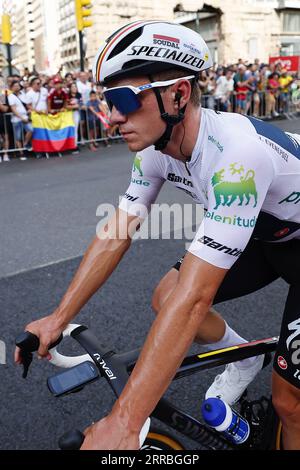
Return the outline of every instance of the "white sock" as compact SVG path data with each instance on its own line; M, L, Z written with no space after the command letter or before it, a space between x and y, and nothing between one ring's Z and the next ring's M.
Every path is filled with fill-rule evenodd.
M225 321L225 331L224 336L217 342L204 345L209 350L221 349L240 344L249 342L248 341L236 333ZM257 356L249 358L240 361L235 362L236 366L243 368L246 368L252 365L255 361Z

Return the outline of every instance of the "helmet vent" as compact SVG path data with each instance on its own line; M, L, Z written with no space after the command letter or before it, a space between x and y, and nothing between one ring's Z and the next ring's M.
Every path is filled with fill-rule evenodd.
M115 56L122 52L140 36L141 36L143 28L138 28L130 33L122 40L116 45L108 57L107 60L109 60Z

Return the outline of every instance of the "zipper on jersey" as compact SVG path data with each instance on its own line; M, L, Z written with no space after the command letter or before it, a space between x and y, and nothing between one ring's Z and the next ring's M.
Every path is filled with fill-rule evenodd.
M191 176L191 174L188 168L187 163L186 161L184 162L186 170L189 176Z

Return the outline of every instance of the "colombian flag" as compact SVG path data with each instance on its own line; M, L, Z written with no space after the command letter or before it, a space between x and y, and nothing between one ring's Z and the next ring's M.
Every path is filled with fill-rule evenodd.
M34 152L59 152L75 148L75 129L72 111L66 111L52 115L39 114L35 112L31 113L32 124L33 128L32 145Z

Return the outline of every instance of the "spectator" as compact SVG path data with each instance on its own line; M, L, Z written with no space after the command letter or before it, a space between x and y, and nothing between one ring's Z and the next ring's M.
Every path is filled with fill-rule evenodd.
M31 139L32 135L32 127L29 121L27 111L24 105L20 99L19 94L21 89L19 81L13 81L11 87L11 93L8 97L8 101L12 111L13 115L11 121L13 126L14 136L16 143L16 148L23 149L22 140L24 137L24 148L31 150L29 143ZM22 149L20 152L20 160L25 160L27 159L24 154Z
M266 115L267 119L271 119L273 117L271 116L276 117L279 115L276 111L275 106L276 108L276 98L278 94L278 90L280 86L279 81L279 76L276 72L270 75L269 75L267 87L266 100Z
M75 141L76 149L71 153L75 154L79 152L78 145L78 134L80 119L80 107L82 102L81 95L78 91L76 83L72 83L69 88L69 94L68 92L69 97L67 105L67 109L72 110L73 112L73 118L75 126Z
M23 76L23 80L29 80L30 72L28 67L25 67L24 69Z
M289 99L290 92L290 88L293 81L293 77L291 75L287 74L287 69L283 68L281 74L279 78L280 91L279 102L280 109L279 110L280 113L288 113L289 107L288 99Z
M47 78L44 86L46 87L44 88L47 88L49 94L52 90L56 89L55 88L54 79L53 77L48 77L50 78Z
M3 150L4 148L3 162L8 162L10 159L7 152L9 147L9 138L6 119L5 113L7 113L9 108L9 106L7 106L6 101L5 94L1 94L0 97L0 137L1 135ZM0 154L0 162L2 162L2 157Z
M73 73L69 72L65 75L65 84L67 88L71 88L70 87L74 81Z
M206 71L201 71L200 74L199 79L198 81L199 85L202 95L207 95L208 91L207 89L209 82L209 78Z
M234 82L232 78L232 72L229 68L225 71L225 75L220 76L216 81L215 98L218 102L218 108L221 111L226 111L231 110L230 96L233 91L234 87Z
M28 94L30 86L28 80L26 79L28 78L24 79L19 82L21 87L21 90L19 94L19 97L25 106L26 108L27 106Z
M99 85L95 85L97 98L99 99L100 103L100 112L98 116L100 120L101 136L105 138L104 143L107 147L111 146L109 142L109 138L112 138L115 134L118 128L118 125L111 126L110 117L111 113L108 106L103 94L103 87Z
M203 100L204 104L203 105L205 108L214 109L214 97L212 96L214 92L216 84L215 83L214 75L210 74L209 75L206 71L202 71L200 74L199 81L199 86L203 96Z
M58 77L57 77L53 79L54 88L49 92L48 97L48 112L51 114L56 114L56 113L64 111L66 108L68 97L67 93L62 89L62 84L63 86L62 80Z
M7 87L6 89L6 93L8 96L11 92L12 94L11 87L11 86L14 80L13 76L8 76L6 80Z
M91 83L93 83L93 73L92 69L89 69L88 74L88 81Z
M80 72L77 82L76 81L78 92L81 94L83 103L86 107L88 101L90 100L91 84L87 79L87 74L84 72Z
M90 150L95 151L97 150L98 145L95 141L96 136L97 132L97 128L99 125L99 118L97 114L101 112L101 103L95 91L92 90L90 93L90 99L87 104L88 114L88 124L90 136L93 140L90 144Z
M258 81L255 75L251 75L248 79L248 84L247 86L248 90L247 97L246 112L247 115L250 110L250 112L254 117L258 117L259 113L260 99L258 92ZM251 113L251 107L253 104L253 113Z
M80 72L78 76L78 78L76 82L78 90L78 91L81 95L82 99L82 104L80 112L81 118L81 128L80 126L82 136L81 137L83 138L87 136L86 122L88 118L87 111L87 104L90 99L90 93L92 88L90 82L88 82L87 78L87 74L84 72Z
M42 87L42 83L40 78L36 77L32 77L30 80L30 84L31 88L27 94L27 103L29 111L34 111L41 114L47 114L48 110L47 100L48 98L48 92L46 88Z
M235 75L234 78L236 97L236 111L237 113L246 114L246 97L248 90L248 81L246 77L246 67L241 62L238 67L238 71Z

